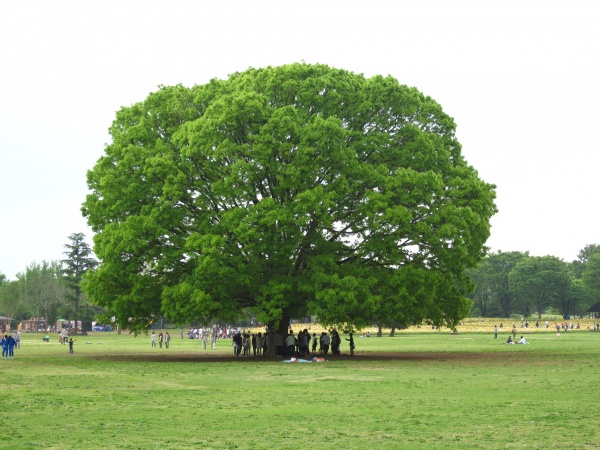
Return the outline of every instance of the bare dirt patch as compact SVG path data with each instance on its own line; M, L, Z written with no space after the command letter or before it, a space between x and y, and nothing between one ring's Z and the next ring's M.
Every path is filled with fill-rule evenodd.
M441 352L437 353L427 352L365 352L353 356L346 354L334 356L329 354L324 358L329 362L336 361L355 362L376 361L451 361L475 364L484 362L491 363L500 362L507 363L507 355L503 353L457 353ZM232 355L220 353L176 352L164 352L159 354L142 353L138 354L125 354L103 355L97 358L108 361L153 362L184 362L207 363L251 363L276 362L288 359L279 357L273 358L260 356L254 357L236 357ZM512 361L518 361L522 359L520 354L514 353L509 356Z

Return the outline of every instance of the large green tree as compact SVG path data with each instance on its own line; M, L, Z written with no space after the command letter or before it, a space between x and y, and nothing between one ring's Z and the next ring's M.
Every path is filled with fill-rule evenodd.
M429 322L452 325L469 312L472 283L464 270L477 264L489 234L489 220L495 211L493 186L482 181L462 157L453 121L434 100L390 77L368 77L322 65L296 64L237 72L228 78L193 87L163 87L139 103L119 110L110 130L112 141L88 176L89 193L82 210L96 234L94 249L102 264L88 278L86 291L122 325L140 331L161 314L174 321L214 317L233 318L244 308L252 308L260 321L284 329L289 319L315 313L324 324L342 323L359 326L383 316L401 323Z
M75 323L75 333L79 332L77 322L80 318L80 306L85 297L81 289L83 277L88 270L94 269L97 265L97 260L93 257L93 252L89 244L85 240L85 235L82 233L73 233L68 238L69 242L63 246L67 249L63 254L67 257L62 261L63 267L63 274L69 293L67 296L68 303L70 307L66 310L68 319L73 319Z

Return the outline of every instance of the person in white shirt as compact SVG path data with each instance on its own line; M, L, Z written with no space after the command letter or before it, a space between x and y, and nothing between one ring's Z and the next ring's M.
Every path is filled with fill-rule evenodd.
M285 341L285 344L287 348L287 351L288 355L293 355L295 351L296 341L295 337L294 337L293 333L290 332L287 337Z

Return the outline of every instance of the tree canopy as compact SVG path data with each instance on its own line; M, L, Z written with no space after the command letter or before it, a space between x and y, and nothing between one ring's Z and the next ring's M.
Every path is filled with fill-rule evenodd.
M465 270L480 261L490 231L489 220L495 212L494 186L483 182L463 158L452 120L434 100L388 76L371 78L322 65L296 64L244 71L204 85L163 87L141 102L119 110L110 129L112 141L87 177L90 193L81 209L95 233L94 250L102 264L87 278L86 290L93 300L106 308L125 327L141 331L160 315L174 321L235 317L249 307L261 322L285 326L289 318L317 315L322 323L360 326L384 318L402 324L429 322L452 325L468 314L472 303L466 297L473 285Z

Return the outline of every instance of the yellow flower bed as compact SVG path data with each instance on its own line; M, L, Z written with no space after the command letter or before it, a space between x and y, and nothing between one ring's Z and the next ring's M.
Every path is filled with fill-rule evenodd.
M510 333L514 324L517 329L517 333L526 333L555 332L555 325L565 323L569 326L573 322L573 329L569 328L568 332L582 332L593 331L594 324L600 323L600 319L576 319L568 321L556 319L557 320L548 320L549 326L547 329L545 323L546 319L532 319L523 322L528 322L528 328L524 328L520 320L501 318L465 318L462 324L456 326L458 333L465 333L474 332L478 333L493 332L494 326L498 326L498 333ZM447 327L433 328L431 325L423 324L411 326L405 329L396 329L396 333L450 332L451 330ZM311 335L315 332L318 336L324 331L329 333L330 329L323 326L317 323L297 323L290 326L295 334L304 329L308 329ZM360 334L368 332L372 335L376 335L378 331L378 327L372 326L360 330L356 330L354 334ZM258 328L251 329L252 333L265 332L264 327ZM383 334L389 334L392 329L389 328L382 329ZM539 328L535 327L536 320L539 322ZM502 322L504 328L499 328ZM577 323L581 326L577 329Z

